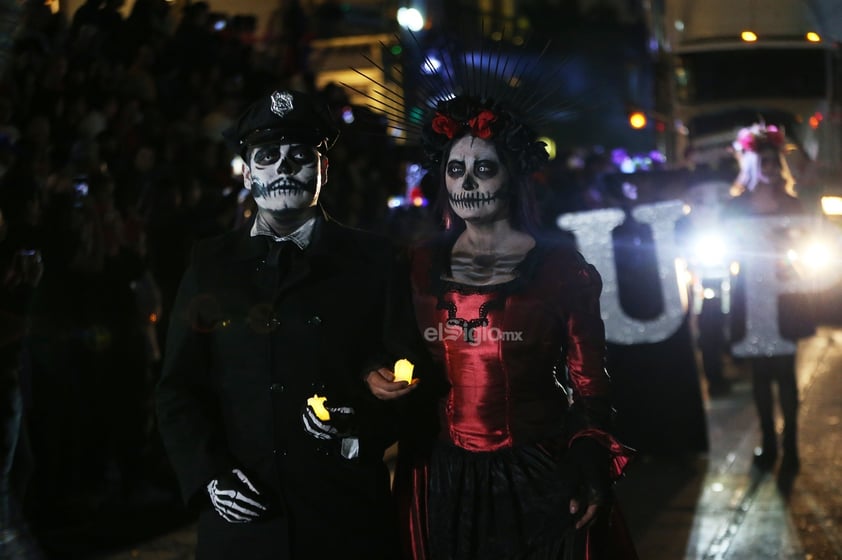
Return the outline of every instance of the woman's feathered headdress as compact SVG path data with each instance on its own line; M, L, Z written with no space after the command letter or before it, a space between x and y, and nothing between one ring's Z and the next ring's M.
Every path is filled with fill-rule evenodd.
M452 139L467 133L492 141L507 152L518 173L531 173L548 160L544 143L538 140L537 128L551 121L568 119L572 114L570 105L557 103L564 82L559 79L562 64L556 64L552 73L538 66L549 50L550 43L546 42L540 50L532 49L529 40L517 46L506 39L506 31L486 34L484 27L479 37L450 39L445 45L430 49L424 48L414 34L409 34L416 52L425 52L418 73L408 77L415 86L412 97L357 71L375 85L376 98L369 93L349 85L341 84L374 101L372 108L386 113L393 127L401 131L409 142L418 143L423 147L428 168L440 163L444 150ZM366 56L369 64L377 64ZM389 69L400 73L399 67Z

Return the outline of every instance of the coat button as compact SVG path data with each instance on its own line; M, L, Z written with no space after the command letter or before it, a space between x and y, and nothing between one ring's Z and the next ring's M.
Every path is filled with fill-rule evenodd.
M270 386L270 391L274 393L280 393L284 391L284 385L283 385L279 383L272 383Z

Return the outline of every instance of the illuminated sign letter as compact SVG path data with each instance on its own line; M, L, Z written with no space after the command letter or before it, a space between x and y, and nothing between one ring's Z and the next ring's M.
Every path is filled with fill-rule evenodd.
M608 341L627 345L656 342L664 340L676 332L681 325L687 312L686 293L679 284L676 263L679 254L675 237L675 222L684 215L682 201L669 201L635 207L632 212L635 219L651 226L663 296L663 313L654 319L643 321L628 316L622 308L619 297L612 231L625 220L624 211L617 209L606 209L560 215L557 221L557 226L574 234L580 252L601 274L604 286L600 304Z

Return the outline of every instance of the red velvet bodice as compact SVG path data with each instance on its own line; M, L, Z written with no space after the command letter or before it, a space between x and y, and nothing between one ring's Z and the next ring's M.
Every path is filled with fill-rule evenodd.
M598 308L600 282L598 274L571 250L545 249L528 255L516 280L499 286L481 287L460 285L438 280L429 271L436 271L430 250L421 250L413 257L413 292L418 323L429 349L450 383L450 389L440 406L441 435L455 445L473 451L489 451L558 436L563 430L569 399L555 379L563 380L566 371L575 396L608 396L608 379L604 369L604 331Z
M449 308L437 309L437 323L445 326L443 345L446 362L446 370L451 387L445 406L445 417L447 421L449 437L453 443L468 449L494 449L512 444L508 391L512 382L509 372L500 359L503 331L503 309L488 309L500 296L499 292L463 294L455 290L444 295L443 300Z

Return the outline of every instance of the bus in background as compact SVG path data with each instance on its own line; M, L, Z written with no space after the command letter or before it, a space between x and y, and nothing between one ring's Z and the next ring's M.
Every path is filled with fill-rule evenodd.
M656 19L662 25L659 38L666 67L661 75L669 82L660 87L662 112L670 122L664 133L667 153L672 163L715 168L735 164L731 145L739 129L759 121L783 126L788 140L788 160L805 202L818 209L822 195L839 193L842 186L839 175L842 152L842 114L839 79L840 49L823 28L812 3L806 0L781 0L773 3L750 0L685 0L662 2L663 10Z

